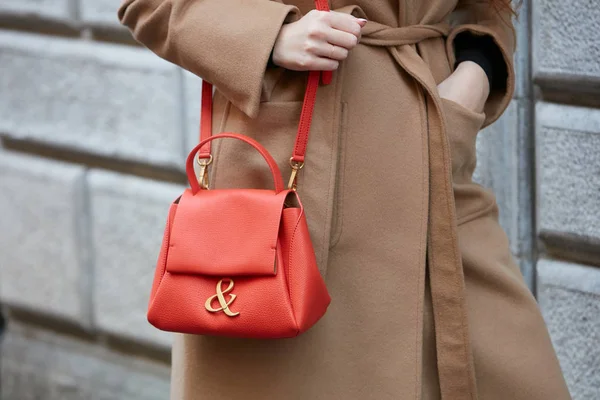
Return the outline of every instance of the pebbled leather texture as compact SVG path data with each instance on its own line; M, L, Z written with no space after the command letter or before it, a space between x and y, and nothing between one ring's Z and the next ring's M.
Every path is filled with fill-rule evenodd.
M310 328L324 315L331 300L324 281L318 269L302 204L295 191L284 190L281 175L275 161L259 143L245 136L232 133L225 133L212 136L203 141L191 152L186 165L192 188L186 190L170 207L162 245L158 260L148 308L148 322L162 330L193 334L266 339L294 337ZM233 138L245 141L261 152L272 170L276 189L220 189L208 190L200 188L193 174L193 160L202 145L218 138ZM294 207L287 207L284 202L295 196ZM225 313L225 303L228 312L238 315L231 316ZM214 311L207 310L207 300ZM219 301L219 292L223 301Z
M218 274L221 264L220 256L229 257L222 248L214 247L213 243L195 242L193 235L181 234L186 231L203 231L203 223L178 217L183 198L178 205L175 201L171 206L162 246L158 261L147 315L150 323L161 330L195 334L267 339L294 337L310 328L323 316L331 300L324 281L318 270L302 206L283 208L283 203L271 207L278 207L281 221L278 231L276 254L278 267L274 273L266 274L251 261L257 256L252 248L234 255L239 260L251 260L239 265L239 270L230 269L222 275ZM231 292L223 294L226 300L230 300L229 293L237 296L229 305L230 311L241 313L231 318L223 312L209 312L205 307L205 301L216 294L218 282L223 278L233 277L234 286ZM181 247L170 245L179 234L181 244L189 250L196 246L199 250L192 250L192 255L197 251L212 252L211 261L197 258L204 268L195 267L193 263L184 267L176 262L181 258ZM254 196L275 197L284 195L265 190L253 194ZM184 195L196 197L200 203L206 198L202 192L192 195L188 189ZM182 258L192 262L194 257L188 255ZM215 307L219 307L219 302L215 299Z
M275 275L275 254L284 201L288 190L276 194L273 190L245 189L201 190L194 196L189 189L184 192L179 202L173 224L175 228L170 236L169 248L170 254L166 268L171 273L201 274L216 276Z

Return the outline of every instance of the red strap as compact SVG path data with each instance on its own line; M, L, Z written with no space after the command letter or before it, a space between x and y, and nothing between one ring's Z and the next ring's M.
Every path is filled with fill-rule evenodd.
M201 110L200 133L200 142L210 137L212 133L212 85L204 80L203 81L202 87ZM210 142L209 140L200 150L198 154L200 158L209 158L211 149Z
M317 90L319 85L319 79L321 78L324 84L329 84L332 80L332 71L310 71L302 110L292 159L298 162L303 162L306 150L315 103ZM210 137L212 133L212 84L203 79L202 88L201 115L200 128L200 140L201 142ZM202 147L197 155L201 158L209 158L211 150L211 141L207 141ZM316 9L322 11L330 11L328 0L314 0Z
M317 90L321 73L320 71L310 71L302 109L292 159L298 162L304 162L304 158L308 141L314 108L316 99Z

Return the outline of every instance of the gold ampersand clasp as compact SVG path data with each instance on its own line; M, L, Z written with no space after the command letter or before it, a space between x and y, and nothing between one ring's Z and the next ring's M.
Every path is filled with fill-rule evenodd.
M228 302L225 299L224 295L232 290L234 286L233 280L228 278L224 278L219 280L216 286L216 294L208 298L205 303L205 308L210 312L216 312L223 311L227 315L231 317L236 316L240 314L239 312L233 312L228 308L233 302L237 296L234 294L229 294L230 298ZM217 298L221 307L216 309L212 307L212 303L215 298ZM225 279L229 281L228 287L224 290L222 290L222 286Z

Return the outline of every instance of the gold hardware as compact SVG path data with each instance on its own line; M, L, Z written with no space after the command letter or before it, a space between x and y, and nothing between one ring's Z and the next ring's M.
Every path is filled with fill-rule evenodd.
M208 165L212 164L213 158L212 154L210 154L207 162L206 160L205 162L206 158L202 158L198 157L196 162L200 165L200 170L198 176L198 181L202 188L205 189L209 189L208 169Z
M292 169L291 175L288 184L288 189L296 190L296 179L298 171L304 167L304 162L300 162L293 160L292 156L289 161L289 163Z
M216 286L216 294L208 298L205 303L205 308L210 312L216 312L223 311L227 315L231 317L236 316L240 314L239 312L233 312L229 309L229 305L231 305L237 296L234 294L229 294L230 298L228 302L225 299L224 294L228 293L233 289L234 283L232 279L228 278L224 278L219 280ZM213 308L211 304L215 298L217 298L221 307L217 309ZM227 279L229 283L228 287L224 290L222 290L223 279Z

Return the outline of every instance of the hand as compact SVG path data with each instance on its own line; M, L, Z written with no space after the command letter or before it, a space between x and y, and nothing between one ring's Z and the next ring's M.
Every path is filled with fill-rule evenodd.
M273 62L277 65L288 69L300 71L313 70L334 70L338 68L340 61L346 59L350 50L356 46L360 39L361 28L366 24L366 20L357 18L348 14L332 11L325 11L311 10L298 21L283 25L276 40L273 51Z
M480 113L483 112L484 106L490 91L489 82L484 70L478 64L471 61L465 61L460 63L452 74L437 86L440 97L453 101L472 111Z

